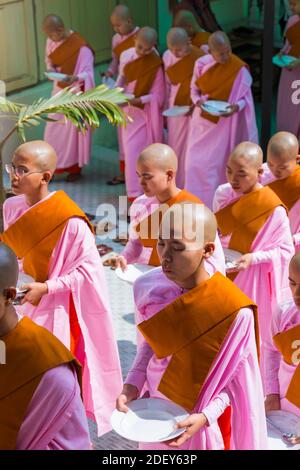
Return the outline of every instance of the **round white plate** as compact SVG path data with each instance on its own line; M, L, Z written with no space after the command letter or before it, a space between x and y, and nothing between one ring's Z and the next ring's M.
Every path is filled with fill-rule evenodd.
M237 266L236 265L235 261L241 257L242 255L242 253L238 252L238 251L227 248L224 248L225 262L226 269L233 269Z
M153 266L138 264L129 264L128 266L127 264L127 269L123 272L121 268L117 268L115 271L116 275L122 280L128 282L129 284L133 284L137 279L145 273L155 268Z
M201 105L201 108L208 113L214 116L221 116L223 112L224 113L228 112L228 106L230 106L230 103L225 101L209 100L207 101Z
M285 433L292 433L298 436L300 435L300 417L290 412L283 410L275 410L267 412L267 418L268 440L269 450L300 450L300 444L293 446L286 443L282 439L282 435Z
M188 106L174 106L162 112L163 116L168 117L173 117L185 115L190 111L190 107Z
M162 442L177 437L183 433L186 429L174 429L176 424L184 420L189 416L185 409L169 401L157 398L148 398L144 399L139 399L131 402L128 406L130 412L124 413L115 410L111 417L111 424L114 430L121 436L127 439L138 442Z
M272 60L273 64L281 68L286 67L296 60L297 60L295 57L287 55L284 55L280 57L277 55L275 55Z
M52 72L45 72L46 77L50 79L51 80L58 80L58 81L66 79L69 76L67 75L62 73Z

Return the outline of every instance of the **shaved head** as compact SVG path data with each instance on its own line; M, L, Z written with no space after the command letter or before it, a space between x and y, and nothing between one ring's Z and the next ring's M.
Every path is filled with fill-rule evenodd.
M155 46L157 43L158 37L157 33L155 29L150 27L142 27L138 32L136 36L137 40L146 43L150 46L150 45Z
M138 164L147 165L148 167L163 170L163 171L171 169L175 172L177 171L178 163L177 157L173 149L167 145L158 143L156 143L147 147L140 155L138 159Z
M63 21L59 16L51 14L50 14L45 17L43 21L43 27L50 30L55 30L66 27L65 26Z
M126 20L131 19L131 15L128 6L124 5L117 5L113 10L111 16L111 17L114 16L121 20Z
M241 143L235 147L234 151L230 154L229 162L241 163L242 162L247 164L247 165L258 169L262 166L263 160L263 152L260 146L254 143L246 141Z
M208 42L210 49L214 49L216 50L224 46L231 48L231 44L229 38L225 32L221 31L216 31L210 35Z
M187 10L180 10L175 16L174 21L173 23L175 27L181 27L183 28L187 26L191 26L197 28L198 30L199 26L197 20L192 12Z
M16 150L14 154L15 157L22 157L30 160L39 170L44 171L50 171L52 175L55 171L57 163L57 156L55 151L53 147L44 141L30 141L32 142L27 142L19 146Z
M300 251L293 256L293 257L290 262L289 267L289 280L290 288L294 301L294 302L297 307L299 311L300 309Z
M12 287L16 287L19 273L19 268L17 258L13 251L6 245L0 241L0 293L2 294L4 289Z
M283 161L290 160L297 158L299 150L299 143L297 137L293 134L289 132L277 132L270 140L268 146L268 153L283 160Z
M290 262L290 268L295 268L300 274L300 252L297 252L292 258Z
M169 47L171 46L184 45L188 43L189 43L189 37L187 33L183 28L175 27L170 29L167 35L167 43Z

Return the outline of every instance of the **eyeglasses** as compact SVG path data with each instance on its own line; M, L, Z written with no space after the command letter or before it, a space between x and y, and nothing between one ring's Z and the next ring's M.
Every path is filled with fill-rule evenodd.
M10 175L14 174L20 179L26 176L36 173L43 173L43 171L33 171L29 172L25 169L20 167L16 167L12 164L6 164L5 167L6 172Z

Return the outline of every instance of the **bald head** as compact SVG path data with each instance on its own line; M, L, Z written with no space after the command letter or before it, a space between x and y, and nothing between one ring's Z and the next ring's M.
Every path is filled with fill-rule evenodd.
M289 282L291 291L294 301L294 302L300 312L300 252L297 252L293 257L290 262L289 267Z
M49 171L52 176L55 171L57 163L57 156L55 151L53 147L44 141L30 141L32 142L27 142L19 146L14 153L14 157L17 158L17 157L22 158L31 163L39 170L42 172L45 171Z
M293 134L289 132L277 132L270 140L268 146L268 153L272 154L273 156L281 158L284 160L294 159L298 156L299 148L299 143L297 137Z
M4 289L7 289L11 287L16 287L19 273L19 268L17 258L13 251L5 244L0 242L0 293L2 294Z
M290 268L297 270L300 274L300 252L297 252L292 258L290 262Z
M52 31L66 27L65 26L63 21L59 16L51 14L45 17L43 21L43 27L49 30L53 30Z
M214 243L217 231L217 222L214 215L205 205L194 203L190 201L184 201L170 207L163 216L161 227L161 234L163 239L167 239L169 233L176 239L183 239L188 241L188 248L196 250L208 243Z
M261 167L263 162L263 154L262 150L260 146L254 143L246 141L241 143L235 147L234 151L231 154L229 158L229 162L241 163L242 162L246 164L257 169Z
M225 32L221 31L216 31L210 35L208 42L210 49L217 49L221 47L226 46L231 48L231 44L229 38Z
M137 40L147 44L150 46L154 46L157 44L158 36L156 30L150 27L142 27L138 32L136 36Z
M180 10L175 16L173 23L174 27L187 28L185 27L190 26L196 29L196 30L200 29L199 25L196 18L192 12L187 10Z
M147 147L140 155L138 159L138 165L146 165L150 168L157 169L165 171L170 169L176 173L178 165L177 157L174 151L170 146L164 144L156 143Z
M185 45L189 43L189 37L186 31L182 28L178 27L175 27L170 29L167 35L167 41L168 47Z
M114 17L124 21L125 20L131 19L131 15L128 6L124 5L117 5L113 10L111 16L115 16Z

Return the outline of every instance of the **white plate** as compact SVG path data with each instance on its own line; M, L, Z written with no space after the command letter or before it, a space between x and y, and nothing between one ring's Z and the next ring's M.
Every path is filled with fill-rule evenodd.
M269 449L274 450L300 450L300 444L293 446L286 443L282 440L282 435L285 433L292 433L300 436L300 417L294 414L284 410L275 410L267 412L267 419L268 439Z
M226 269L233 269L237 266L236 265L235 261L241 257L242 255L242 253L238 252L238 251L227 248L224 248L225 261L225 265Z
M224 113L228 112L228 106L230 106L230 103L225 101L209 100L207 101L201 105L201 108L208 113L214 116L220 116Z
M286 67L296 60L297 60L297 58L292 56L286 55L284 55L280 57L277 55L275 55L272 60L273 64L281 68Z
M138 442L162 442L176 437L183 433L185 429L175 430L176 423L181 422L189 416L185 409L169 401L157 398L147 398L133 401L128 405L129 411L124 413L115 410L111 417L111 424L114 430L121 436L127 439Z
M106 85L107 87L111 89L116 87L116 81L110 77L107 77L103 76L102 79L102 83Z
M58 81L66 79L69 76L66 74L54 72L45 72L46 77L51 80L58 80Z
M137 279L145 273L155 268L153 266L138 264L129 264L128 266L127 264L127 269L123 272L121 268L117 268L115 271L116 275L122 280L128 282L129 284L133 284Z
M173 117L185 115L190 111L190 107L188 106L174 106L162 112L163 116L168 117Z

